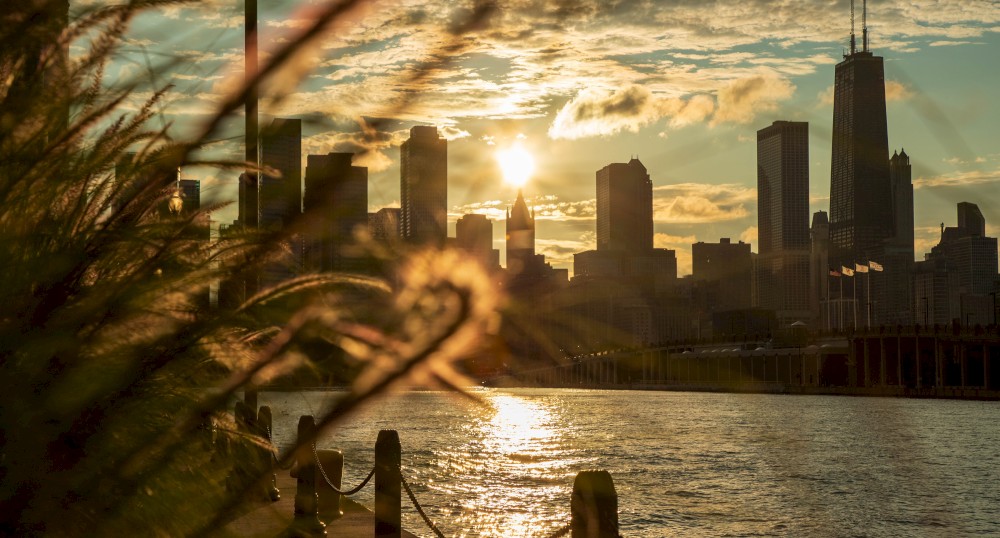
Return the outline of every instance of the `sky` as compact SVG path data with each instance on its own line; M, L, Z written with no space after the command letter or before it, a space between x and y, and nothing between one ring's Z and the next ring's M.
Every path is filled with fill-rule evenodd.
M368 3L345 19L306 56L268 82L262 115L305 119L303 153L367 150L354 164L368 167L370 210L399 205L399 148L412 125L437 125L448 141L450 234L459 215L482 212L494 220L495 247L503 254L504 212L516 195L516 188L504 182L495 154L517 143L535 158L535 171L522 189L536 216L536 247L554 266L572 269L572 253L595 248L595 172L608 164L639 157L653 181L655 247L676 249L680 276L691 272L690 244L729 238L750 242L756 252L756 131L776 120L809 121L811 211L828 211L833 72L850 40L849 0L499 1L489 17L462 34L455 31L475 8L475 2L406 1ZM957 202L976 202L986 217L988 235L1000 236L1000 2L991 0L871 0L867 13L871 51L885 58L889 152L905 148L913 166L916 258L920 259L938 241L941 223L955 226ZM180 138L191 132L242 76L243 1L213 0L151 12L134 21L126 47L108 75L117 80L146 80L151 86L174 85L156 118ZM259 0L261 62L311 21L319 1ZM203 194L219 200L235 200L237 173L194 168L183 175L202 180ZM242 119L235 119L209 151L234 159L242 158ZM234 206L218 211L213 220L227 222L235 218ZM423 78L412 75L430 61L435 67ZM858 0L856 30L860 44L862 1ZM363 127L375 125L378 135L365 137ZM142 90L133 99L136 108L148 91Z

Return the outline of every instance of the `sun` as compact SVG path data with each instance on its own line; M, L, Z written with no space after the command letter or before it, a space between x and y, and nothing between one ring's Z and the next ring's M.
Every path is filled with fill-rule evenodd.
M501 168L505 182L516 187L520 187L524 185L533 173L535 168L534 157L517 142L506 149L498 150L495 156Z

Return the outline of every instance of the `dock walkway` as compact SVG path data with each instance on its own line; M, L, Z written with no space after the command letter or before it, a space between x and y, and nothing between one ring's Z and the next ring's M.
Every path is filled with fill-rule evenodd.
M285 536L293 518L293 514L296 480L289 475L286 470L278 473L278 487L281 492L281 498L278 502L262 504L242 515L226 526L227 533L231 535L257 538ZM342 498L341 506L344 516L335 520L327 522L327 537L347 537L370 536L374 535L374 514L367 508L351 500ZM413 534L404 530L401 535L405 538L418 538Z

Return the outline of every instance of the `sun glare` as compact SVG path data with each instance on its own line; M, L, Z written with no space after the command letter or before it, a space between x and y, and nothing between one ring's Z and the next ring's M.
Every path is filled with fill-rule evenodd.
M505 149L496 151L496 158L501 168L505 182L516 187L521 187L526 183L534 171L535 165L534 159L530 153L522 147L519 143L515 144Z

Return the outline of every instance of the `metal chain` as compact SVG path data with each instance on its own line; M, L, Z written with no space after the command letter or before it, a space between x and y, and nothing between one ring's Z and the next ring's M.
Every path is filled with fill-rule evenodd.
M430 519L425 513L402 474L402 470L400 467L400 476L401 482L411 502L430 530L439 538L445 538L443 534Z
M568 524L558 529L554 532L545 538L560 538L570 533L572 525Z
M281 465L278 457L276 456L274 450L269 451L274 462L277 468L281 470L290 470L295 464L295 459L290 460L286 467ZM267 436L268 441L273 445L273 439L271 430L269 426L265 425Z
M318 457L318 452L316 448L316 443L311 444L314 457L314 461L322 477L328 486L337 493L344 496L350 496L357 493L366 486L373 477L376 470L374 466L368 476L356 487L348 491L342 491L332 483L327 474Z

